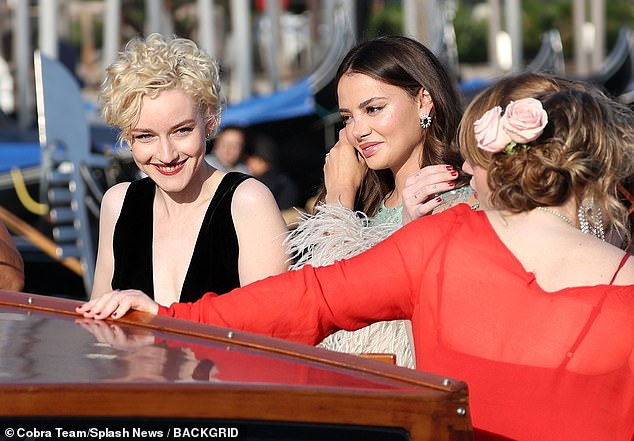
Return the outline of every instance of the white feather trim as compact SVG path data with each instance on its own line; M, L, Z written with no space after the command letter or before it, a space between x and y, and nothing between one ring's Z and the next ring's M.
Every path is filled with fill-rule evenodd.
M296 228L291 231L285 242L293 261L291 269L296 270L307 264L317 267L330 264L337 260L350 258L370 248L386 238L401 226L396 224L370 224L368 216L361 212L356 212L341 206L320 204L315 207L315 215L302 214ZM404 320L375 323L356 331L339 331L326 338L318 346L335 351L351 353L391 353L396 355L397 365L414 368L414 361L410 328L411 322Z
M386 224L370 225L369 219L363 212L355 212L343 206L320 204L315 207L315 215L302 213L295 229L290 232L285 241L292 260L291 269L297 269L307 264L317 267L327 265L339 260L352 257L370 248L386 238L398 229L401 225Z

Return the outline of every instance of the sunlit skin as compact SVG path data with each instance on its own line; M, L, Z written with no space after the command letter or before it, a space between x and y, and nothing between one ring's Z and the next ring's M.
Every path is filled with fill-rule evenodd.
M195 199L199 194L202 184L215 170L204 161L206 133L214 127L212 121L206 124L201 113L195 105L192 98L182 90L173 89L161 92L156 98L144 97L138 122L133 128L131 143L133 157L140 170L146 174L166 193L183 202Z
M344 131L347 139L365 160L368 167L375 170L390 169L398 182L403 182L406 177L416 172L419 168L419 160L422 149L423 133L419 125L419 113L428 113L432 106L429 95L422 95L416 99L407 95L401 88L384 83L362 74L351 73L343 76L339 82L337 90L341 118L345 125ZM390 199L396 206L401 200L397 190ZM397 184L397 188L403 187Z
M399 87L382 82L360 73L349 73L342 76L337 87L340 113L344 126L339 135L339 142L330 150L324 169L327 204L340 204L352 209L355 194L368 167L374 170L390 169L395 179L395 189L384 202L387 207L395 207L401 205L412 207L412 211L422 209L415 217L428 213L440 203L430 195L453 188L453 180L457 177L447 165L433 165L420 170L420 161L425 133L420 126L420 119L431 112L433 104L429 93L422 88L416 97L412 97ZM404 190L411 176L410 184L409 201Z
M129 142L136 165L155 182L156 188L153 210L153 225L148 225L152 230L153 280L155 300L159 303L168 305L178 300L187 272L205 213L225 173L214 169L204 158L207 133L213 132L215 120L205 120L203 109L199 109L190 95L179 89L162 90L155 98L144 96L138 120L132 129ZM287 228L271 193L265 185L254 179L247 179L236 188L231 205L231 212L239 246L238 269L241 284L246 284L270 275L285 271L288 267L287 256L282 243ZM104 196L100 215L99 243L94 281L91 297L96 298L112 290L112 280L114 269L113 242L114 231L129 183L125 182L111 187Z

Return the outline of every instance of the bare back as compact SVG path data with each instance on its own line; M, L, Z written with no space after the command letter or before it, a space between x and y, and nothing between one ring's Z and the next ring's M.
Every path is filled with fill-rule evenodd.
M570 226L558 218L545 213L526 213L510 216L501 216L497 211L486 212L492 226L500 239L528 272L532 272L541 288L551 293L568 287L608 284L614 279L613 284L618 285L634 284L634 259L629 259L616 275L625 251L613 246Z

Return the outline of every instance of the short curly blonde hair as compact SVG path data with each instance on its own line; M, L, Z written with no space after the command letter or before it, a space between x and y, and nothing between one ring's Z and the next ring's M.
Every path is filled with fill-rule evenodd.
M107 68L99 99L103 115L107 124L120 129L119 141L131 139L131 129L138 123L143 96L155 97L163 90L180 89L191 95L206 121L213 121L214 131L220 125L221 113L225 103L221 90L218 64L191 40L183 38L167 37L155 33L150 35L145 39L137 38L128 42L124 51L120 53L118 59Z

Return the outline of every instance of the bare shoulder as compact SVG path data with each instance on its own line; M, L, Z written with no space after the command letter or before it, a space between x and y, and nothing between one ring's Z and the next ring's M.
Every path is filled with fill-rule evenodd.
M278 206L271 192L266 185L254 178L245 180L237 187L232 201L231 208L233 217L237 230L243 230L244 227L251 228L256 225L258 230L265 228L272 228L275 232L286 231L286 225Z
M130 182L121 182L114 185L108 189L105 193L103 198L104 200L113 201L121 200L122 201L125 195L130 184Z
M582 257L587 273L600 272L605 279L609 281L614 277L613 285L634 285L634 256L630 255L624 250L597 239L591 242L592 246L580 253ZM626 255L628 256L620 269L618 269Z
M116 184L108 189L103 196L101 204L101 213L119 213L121 209L125 195L130 184L130 182L123 182Z
M269 206L271 203L276 204L271 192L266 185L254 178L250 178L239 184L234 194L233 201L234 208L240 208L251 209L257 207Z
M231 212L240 248L241 262L256 261L261 268L254 272L260 275L253 279L248 275L251 271L244 272L240 270L240 278L242 282L249 280L258 280L266 275L279 273L287 268L286 260L288 257L285 253L281 242L287 232L287 228L284 219L272 194L266 185L255 179L247 179L238 186L234 194L231 205ZM276 268L273 272L266 274L262 273L262 269L272 264ZM275 255L275 260L263 266L262 259L269 259Z

